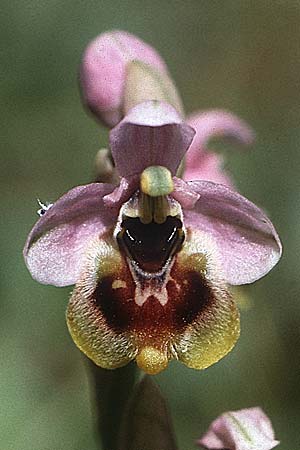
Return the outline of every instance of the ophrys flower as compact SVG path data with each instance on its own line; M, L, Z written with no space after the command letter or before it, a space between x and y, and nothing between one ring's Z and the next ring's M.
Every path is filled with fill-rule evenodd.
M26 263L33 277L41 283L63 286L76 284L68 307L67 319L70 332L78 347L99 366L111 369L123 366L133 359L147 373L154 374L164 369L170 359L178 359L191 368L202 369L216 362L231 350L239 335L239 315L228 286L250 283L266 274L280 258L281 244L273 226L263 212L248 200L224 185L202 180L186 181L176 176L179 167L194 138L195 130L183 120L172 83L163 81L163 86L173 99L172 106L154 95L152 71L142 68L142 73L151 85L150 94L155 99L139 102L141 95L130 88L126 98L131 107L125 108L125 117L110 131L110 148L116 171L120 179L120 184L94 183L74 188L52 205L38 221L29 235L24 251ZM122 117L123 105L119 101L116 110L105 118ZM139 66L134 66L136 80L140 77ZM158 96L164 91L159 77ZM237 135L243 134L237 129Z
M206 181L185 182L175 177L178 166L194 135L193 130L185 124L170 106L155 102L148 102L136 106L111 133L111 149L118 172L122 178L119 186L97 183L74 188L55 203L39 220L31 232L25 248L25 258L30 272L39 282L60 286L76 284L68 309L68 325L75 342L91 358L102 367L112 368L121 366L136 358L138 363L146 372L155 373L163 369L171 358L179 359L190 367L204 368L217 361L231 349L239 336L239 315L227 285L249 283L266 274L280 258L280 244L274 228L262 211L239 194L222 185Z

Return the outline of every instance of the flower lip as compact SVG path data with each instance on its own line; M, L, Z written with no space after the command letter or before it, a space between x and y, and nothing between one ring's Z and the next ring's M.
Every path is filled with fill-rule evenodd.
M135 301L128 301L135 297L136 286L126 267L119 274L124 284L115 286L115 276L109 276L99 280L95 290L91 295L94 303L103 314L110 328L114 329L117 333L129 331L133 328L137 333L153 345L158 346L162 336L166 337L174 335L180 331L184 331L188 325L192 323L201 311L209 310L211 303L215 302L210 288L197 273L189 269L181 268L175 263L171 273L171 278L168 278L166 285L168 299L163 305L159 297L161 293L157 290L152 290L141 306ZM179 274L179 270L183 271L186 282L182 287L181 296L177 286L183 281ZM173 275L175 280L179 280L177 285L173 279ZM161 280L156 280L158 286Z
M203 243L202 235L195 240L190 233L190 239L184 243L182 251L177 253L163 274L138 272L138 277L134 276L127 258L119 253L114 239L102 240L95 240L90 247L86 267L77 283L68 308L68 326L75 342L99 366L110 369L122 366L135 358L142 369L149 373L156 373L166 367L167 361L173 358L179 359L189 367L200 369L215 363L231 349L239 334L239 323L237 310L221 278L217 263L211 260L209 246ZM154 363L156 370L150 368Z
M133 272L142 278L148 278L152 276L151 273L159 276L164 274L167 270L172 257L180 250L183 243L185 235L182 218L182 210L180 204L175 200L169 196L151 197L138 190L120 209L119 216L114 232L114 238L117 243L123 255L127 258Z
M122 231L118 232L117 239L120 249L133 260L134 260L143 271L148 272L159 272L173 254L179 250L184 240L184 233L182 229L182 223L179 218L168 216L165 222L161 224L156 223L153 221L148 224L143 224L139 218L127 218L122 222L121 227Z

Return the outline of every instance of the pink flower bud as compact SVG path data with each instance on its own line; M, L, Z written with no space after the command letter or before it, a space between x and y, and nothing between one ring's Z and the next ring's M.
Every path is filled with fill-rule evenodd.
M123 118L124 102L123 95L124 93L128 63L137 60L149 65L161 73L167 73L167 69L165 63L159 55L153 48L136 37L124 31L111 31L100 35L89 44L84 53L80 70L80 79L83 101L92 113L110 127L114 126Z

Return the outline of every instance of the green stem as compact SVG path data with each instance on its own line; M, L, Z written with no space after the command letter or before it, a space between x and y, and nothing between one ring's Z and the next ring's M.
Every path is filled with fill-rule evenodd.
M98 417L97 420L97 428L100 440L102 444L102 450L118 450L118 440L123 413L136 380L137 371L135 363L131 363L126 366L119 369L111 370L102 369L92 363L90 364L94 383L95 403Z

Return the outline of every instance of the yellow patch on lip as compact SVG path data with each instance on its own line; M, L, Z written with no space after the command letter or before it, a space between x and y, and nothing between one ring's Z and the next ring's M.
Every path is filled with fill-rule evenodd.
M127 286L126 282L125 281L120 279L117 279L113 281L112 285L112 289L126 288Z
M145 346L147 347L142 348L138 354L136 358L136 362L139 368L149 375L153 375L157 374L166 369L168 363L168 359L166 354L160 350L150 346Z

